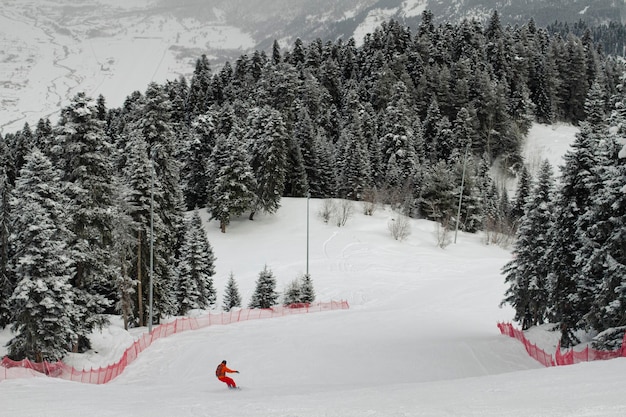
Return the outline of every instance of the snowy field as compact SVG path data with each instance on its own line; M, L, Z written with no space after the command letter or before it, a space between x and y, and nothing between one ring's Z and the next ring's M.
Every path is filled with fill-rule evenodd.
M411 220L411 235L403 242L394 241L387 227L394 214L380 207L371 217L363 214L359 203L344 228L324 223L319 216L322 201L310 200L309 267L319 301L347 299L352 309L246 322L191 331L156 341L123 374L108 384L97 386L39 377L0 382L0 416L113 416L207 416L278 417L446 416L577 417L626 415L623 387L626 382L626 358L547 369L528 357L520 342L500 335L495 323L513 318L510 307L498 308L505 289L500 269L510 258L510 252L495 246L485 246L481 236L459 233L457 241L442 249L436 246L436 226L431 221ZM275 273L280 291L307 267L307 200L286 198L275 216L258 215L253 223L243 217L232 222L225 235L203 213L210 242L217 258L215 284L220 301L229 274L233 272L245 304L249 301L259 272L267 265ZM93 351L66 359L76 367L96 367L114 362L142 329L127 334L114 319L114 325L93 336ZM243 389L231 392L213 376L215 367L223 359L242 373L233 376ZM555 335L535 332L530 336L549 352L554 352ZM6 330L0 336L3 345L10 337ZM544 131L539 125L534 134Z
M189 82L197 59L205 53L212 62L218 62L213 69L216 73L225 60L235 61L236 57L254 50L257 44L266 39L254 39L255 27L237 26L228 22L224 10L213 8L211 15L191 13L203 9L202 1L189 0L182 6L173 1L165 3L154 0L1 0L0 5L0 134L7 134L22 129L25 122L34 127L40 118L50 118L53 124L57 121L59 112L80 91L94 98L102 93L109 108L121 107L126 97L136 90L144 92L151 81L161 83L179 78L183 74ZM363 36L389 17L388 10L373 12L353 35L360 44ZM423 0L407 0L406 7L410 13L419 13L424 6ZM180 8L187 8L190 17L179 17ZM291 43L284 39L277 39L281 42Z
M563 156L568 149L575 135L578 131L577 127L567 124L558 123L553 125L533 124L527 137L522 154L532 176L535 177L539 170L541 164L546 158L550 163L554 171L555 175L560 175L559 166L564 165Z
M103 93L109 107L120 107L127 96L135 90L144 91L151 81L162 83L193 72L195 60L204 53L210 56L219 51L244 51L254 46L255 42L248 33L224 23L217 18L213 21L175 18L164 8L149 0L100 0L77 2L66 0L3 0L0 5L0 133L11 133L22 128L25 122L35 126L39 118L49 117L54 124L60 111L77 92L83 92L94 98Z

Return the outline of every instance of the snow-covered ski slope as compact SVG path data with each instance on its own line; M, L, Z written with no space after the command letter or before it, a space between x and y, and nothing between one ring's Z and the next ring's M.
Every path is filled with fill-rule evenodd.
M364 215L358 203L344 228L324 223L318 215L324 203L310 199L309 266L319 300L347 299L352 309L216 326L172 336L155 342L120 376L107 385L96 386L46 378L8 380L0 383L0 416L93 416L117 417L136 416L333 417L392 416L580 416L626 416L626 401L622 391L626 381L626 358L547 369L528 357L518 341L500 335L495 323L513 318L511 308L498 308L505 288L499 269L511 258L508 250L484 244L481 236L459 233L457 243L442 249L436 246L436 226L429 221L411 220L411 236L401 243L392 239L387 224L396 214L381 208L370 217ZM276 276L279 290L307 268L307 200L286 198L275 216L258 215L252 223L244 217L235 220L224 234L203 214L217 261L216 287L221 294L232 271L244 300L247 304L259 273L266 263ZM67 359L77 367L100 366L112 361L133 339L116 324L93 336L94 351ZM214 369L222 359L241 372L233 377L244 389L232 392L214 378ZM542 134L554 149L567 145L557 139L567 139L560 129L536 126L528 143L542 144ZM555 349L551 335L532 334L545 350ZM9 337L6 331L0 334L0 343Z

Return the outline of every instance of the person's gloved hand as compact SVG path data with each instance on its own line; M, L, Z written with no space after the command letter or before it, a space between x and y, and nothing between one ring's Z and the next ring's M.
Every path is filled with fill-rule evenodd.
M239 371L235 371L235 373L241 373Z

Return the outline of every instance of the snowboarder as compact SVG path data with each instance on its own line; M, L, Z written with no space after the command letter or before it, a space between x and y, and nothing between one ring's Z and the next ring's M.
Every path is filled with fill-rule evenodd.
M235 381L231 378L225 375L228 373L239 373L239 371L229 369L226 365L227 361L223 360L217 367L216 372L216 377L221 381L227 384L228 388L234 389L237 388Z

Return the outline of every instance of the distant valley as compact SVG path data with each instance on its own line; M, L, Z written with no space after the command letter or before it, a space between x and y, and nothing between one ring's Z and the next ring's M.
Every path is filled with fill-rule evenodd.
M526 23L532 16L540 27L557 20L569 22L585 19L592 24L606 23L611 19L624 19L625 3L607 0L581 1L549 1L401 0L322 0L314 2L298 0L81 0L5 0L0 7L0 132L7 133L21 128L25 122L34 123L41 117L53 118L61 107L78 92L83 91L94 97L102 93L110 106L120 106L126 96L135 90L143 90L150 81L160 82L192 74L195 59L205 53L215 67L255 49L269 51L275 39L285 48L290 48L297 37L306 42L319 38L323 40L354 37L358 45L365 35L383 22L394 19L411 28L418 27L423 10L431 10L437 22L456 21L466 18L474 18L484 22L496 8L504 24Z

